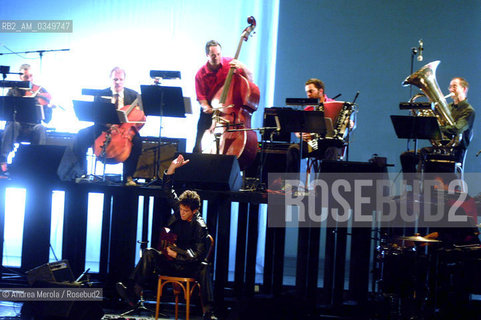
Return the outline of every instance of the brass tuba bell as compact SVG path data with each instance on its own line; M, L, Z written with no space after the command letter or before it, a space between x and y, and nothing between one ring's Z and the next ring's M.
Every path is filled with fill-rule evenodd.
M434 61L427 64L404 80L402 84L403 86L414 85L421 89L428 98L435 106L436 115L440 124L443 125L454 125L454 121L449 110L447 101L441 91L437 82L435 73L440 61Z
M442 126L451 125L455 124L447 103L446 99L439 87L437 82L435 73L440 61L434 61L427 64L417 71L405 79L402 83L403 86L414 85L423 91L425 96L434 104L435 109L433 115L437 117L438 123ZM459 142L454 139L448 145L453 146ZM420 94L413 96L411 101L420 96ZM435 145L440 145L437 142L431 141Z

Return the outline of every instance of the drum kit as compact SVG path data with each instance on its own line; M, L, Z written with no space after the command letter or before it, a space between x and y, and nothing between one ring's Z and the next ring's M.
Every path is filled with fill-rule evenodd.
M435 268L430 267L435 263L433 259L426 249L443 242L435 238L439 235L434 233L424 236L417 233L411 236L400 236L395 238L391 241L382 240L380 245L376 249L375 266L375 276L378 292L387 297L391 304L393 304L390 308L400 316L404 316L415 313L419 313L431 293L432 273Z

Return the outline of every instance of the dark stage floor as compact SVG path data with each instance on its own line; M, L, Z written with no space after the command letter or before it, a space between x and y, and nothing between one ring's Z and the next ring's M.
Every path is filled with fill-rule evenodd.
M140 320L155 319L153 311L152 313L145 311L139 314L137 313L122 316L123 313L130 309L127 307L120 307L115 309L109 308L103 308L104 315L101 320L131 319ZM30 319L32 317L22 316L22 303L18 302L0 301L0 320L22 319L25 320ZM164 305L162 311L163 315L159 315L159 319L175 319L173 305ZM199 311L192 309L190 319L195 320L199 320L203 318ZM179 319L185 319L185 309L184 305L179 305ZM149 304L148 302L147 307L155 311L155 303ZM76 318L60 318L63 319L78 319ZM91 320L86 318L81 318L87 320Z

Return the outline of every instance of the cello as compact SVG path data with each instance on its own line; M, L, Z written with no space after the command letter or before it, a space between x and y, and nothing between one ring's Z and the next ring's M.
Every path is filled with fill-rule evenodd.
M221 130L215 134L218 138L217 147L217 153L226 155L234 155L238 158L240 169L244 171L255 159L258 145L257 134L251 130L251 116L257 109L260 97L260 92L258 86L236 71L236 66L231 66L223 86L218 91L212 100L211 104L214 110L212 127L206 131L205 135L212 135L214 128ZM236 53L233 59L237 60L240 52L243 41L247 41L250 34L254 29L256 25L255 17L248 17L249 26L244 29L240 38Z
M146 119L145 115L141 108L138 105L139 95L131 105L126 105L120 109L125 114L127 119L130 122L125 122L120 125L111 125L109 129L97 137L94 144L94 152L97 157L108 159L115 163L120 163L125 161L130 155L132 147L132 140L135 135L141 128Z

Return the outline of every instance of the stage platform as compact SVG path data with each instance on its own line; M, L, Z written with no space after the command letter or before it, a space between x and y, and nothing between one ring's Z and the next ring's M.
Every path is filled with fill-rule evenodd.
M205 203L207 225L215 240L214 269L214 292L216 304L222 311L236 308L249 314L249 318L255 318L255 311L263 304L271 310L283 310L280 306L288 306L304 319L313 318L322 320L322 315L333 316L338 319L376 319L375 315L389 315L397 307L389 301L399 299L395 290L387 295L380 288L382 262L378 258L380 241L378 234L379 230L372 227L354 228L315 225L299 228L294 226L270 227L267 221L280 209L268 201L272 195L266 192L246 191L197 190ZM20 188L26 191L22 246L21 265L16 271L21 273L49 262L52 203L52 192L60 191L64 192L62 246L61 259L68 259L73 275L79 275L86 269L87 223L89 204L89 194L98 193L103 195L101 223L99 271L91 274L91 279L104 288L105 295L111 300L117 298L113 289L115 282L127 279L135 264L138 247L138 226L142 226L140 240L155 244L161 226L165 224L170 214L170 209L159 185L129 187L113 183L80 183L30 178L17 180L0 179L0 238L4 238L5 207L6 191L10 188ZM20 284L2 273L2 286L15 286ZM292 273L293 279L290 283L286 281L286 273ZM456 292L457 288L447 287L449 292ZM264 316L258 319L268 318L267 313L257 313ZM261 207L266 207L266 215L262 213ZM295 262L290 265L285 262L290 260ZM235 238L230 237L235 229ZM461 269L455 269L456 276ZM263 262L259 266L260 255Z

